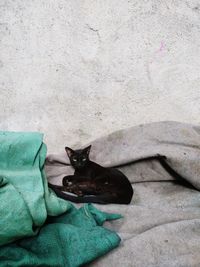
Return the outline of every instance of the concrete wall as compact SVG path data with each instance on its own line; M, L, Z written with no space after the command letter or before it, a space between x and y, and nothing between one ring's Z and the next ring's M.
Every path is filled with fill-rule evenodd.
M78 0L0 0L0 9L0 126L0 130L40 131L45 133L45 139L50 152L59 152L63 150L64 145L72 146L82 144L95 138L118 129L146 122L165 120L175 120L200 124L200 0Z

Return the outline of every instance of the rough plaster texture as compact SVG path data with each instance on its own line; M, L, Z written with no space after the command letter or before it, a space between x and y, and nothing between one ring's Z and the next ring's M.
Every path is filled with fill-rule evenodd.
M62 151L64 145L72 146L82 144L100 136L118 129L141 123L164 120L178 120L184 122L200 123L200 0L157 0L83 0L0 0L0 97L1 101L0 110L0 130L11 130L41 131L45 133L45 139L50 153Z

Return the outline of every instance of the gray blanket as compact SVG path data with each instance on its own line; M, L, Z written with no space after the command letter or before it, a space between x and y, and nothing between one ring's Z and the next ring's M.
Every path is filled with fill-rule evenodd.
M114 204L106 205L95 205L99 208L104 211L123 214L124 218L120 220L107 223L107 227L118 232L122 239L121 245L110 253L91 264L91 266L100 267L132 266L137 267L181 267L200 266L200 191L200 147L200 127L192 125L175 122L159 122L134 127L118 131L96 140L92 142L91 159L105 166L118 166L127 175L133 186L134 190L134 195L130 205L118 205ZM55 155L48 155L46 162L46 170L49 181L55 184L61 184L62 177L73 172L72 168L65 164L69 164L65 151L63 154ZM161 161L157 158L157 154L166 156L166 160ZM186 180L189 184L180 184ZM70 142L62 145L66 145L70 146Z

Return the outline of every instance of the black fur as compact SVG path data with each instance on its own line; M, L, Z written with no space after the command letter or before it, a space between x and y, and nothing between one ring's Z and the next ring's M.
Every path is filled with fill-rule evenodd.
M91 145L81 150L73 150L68 147L65 148L71 164L75 170L74 175L65 176L63 179L63 186L58 186L50 184L49 185L55 192L58 196L67 200L72 201L77 203L84 202L88 203L89 202L105 204L108 203L129 204L132 198L133 194L133 190L131 184L128 179L123 173L118 170L114 168L105 168L94 162L89 160L89 156ZM61 192L63 191L70 192L75 194L74 196L67 193Z

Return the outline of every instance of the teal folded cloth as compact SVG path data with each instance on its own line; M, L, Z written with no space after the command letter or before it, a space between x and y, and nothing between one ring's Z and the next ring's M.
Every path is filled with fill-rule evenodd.
M69 209L70 205L66 202L56 197L53 192L49 191L44 171L44 165L46 154L46 146L43 142L43 135L39 133L0 132L0 213L0 245L6 244L22 237L35 235L44 223L47 217L47 215L54 216L61 214Z
M44 165L46 154L46 146L43 142L43 135L39 133L0 132L0 266L66 266L75 267L91 261L113 249L119 244L120 240L119 236L115 233L102 227L103 222L107 220L120 218L120 215L103 213L91 205L86 205L80 209L76 209L71 203L56 197L53 191L49 190L44 170Z
M108 252L119 245L120 239L116 233L101 226L105 220L108 220L120 218L120 216L115 214L108 214L100 211L90 204L86 204L82 208L77 209L72 205L70 210L64 214L58 217L52 217L48 220L48 224L44 225L37 236L24 239L0 248L0 266L10 266L14 267L25 266L34 266L71 267L77 267L92 261Z

